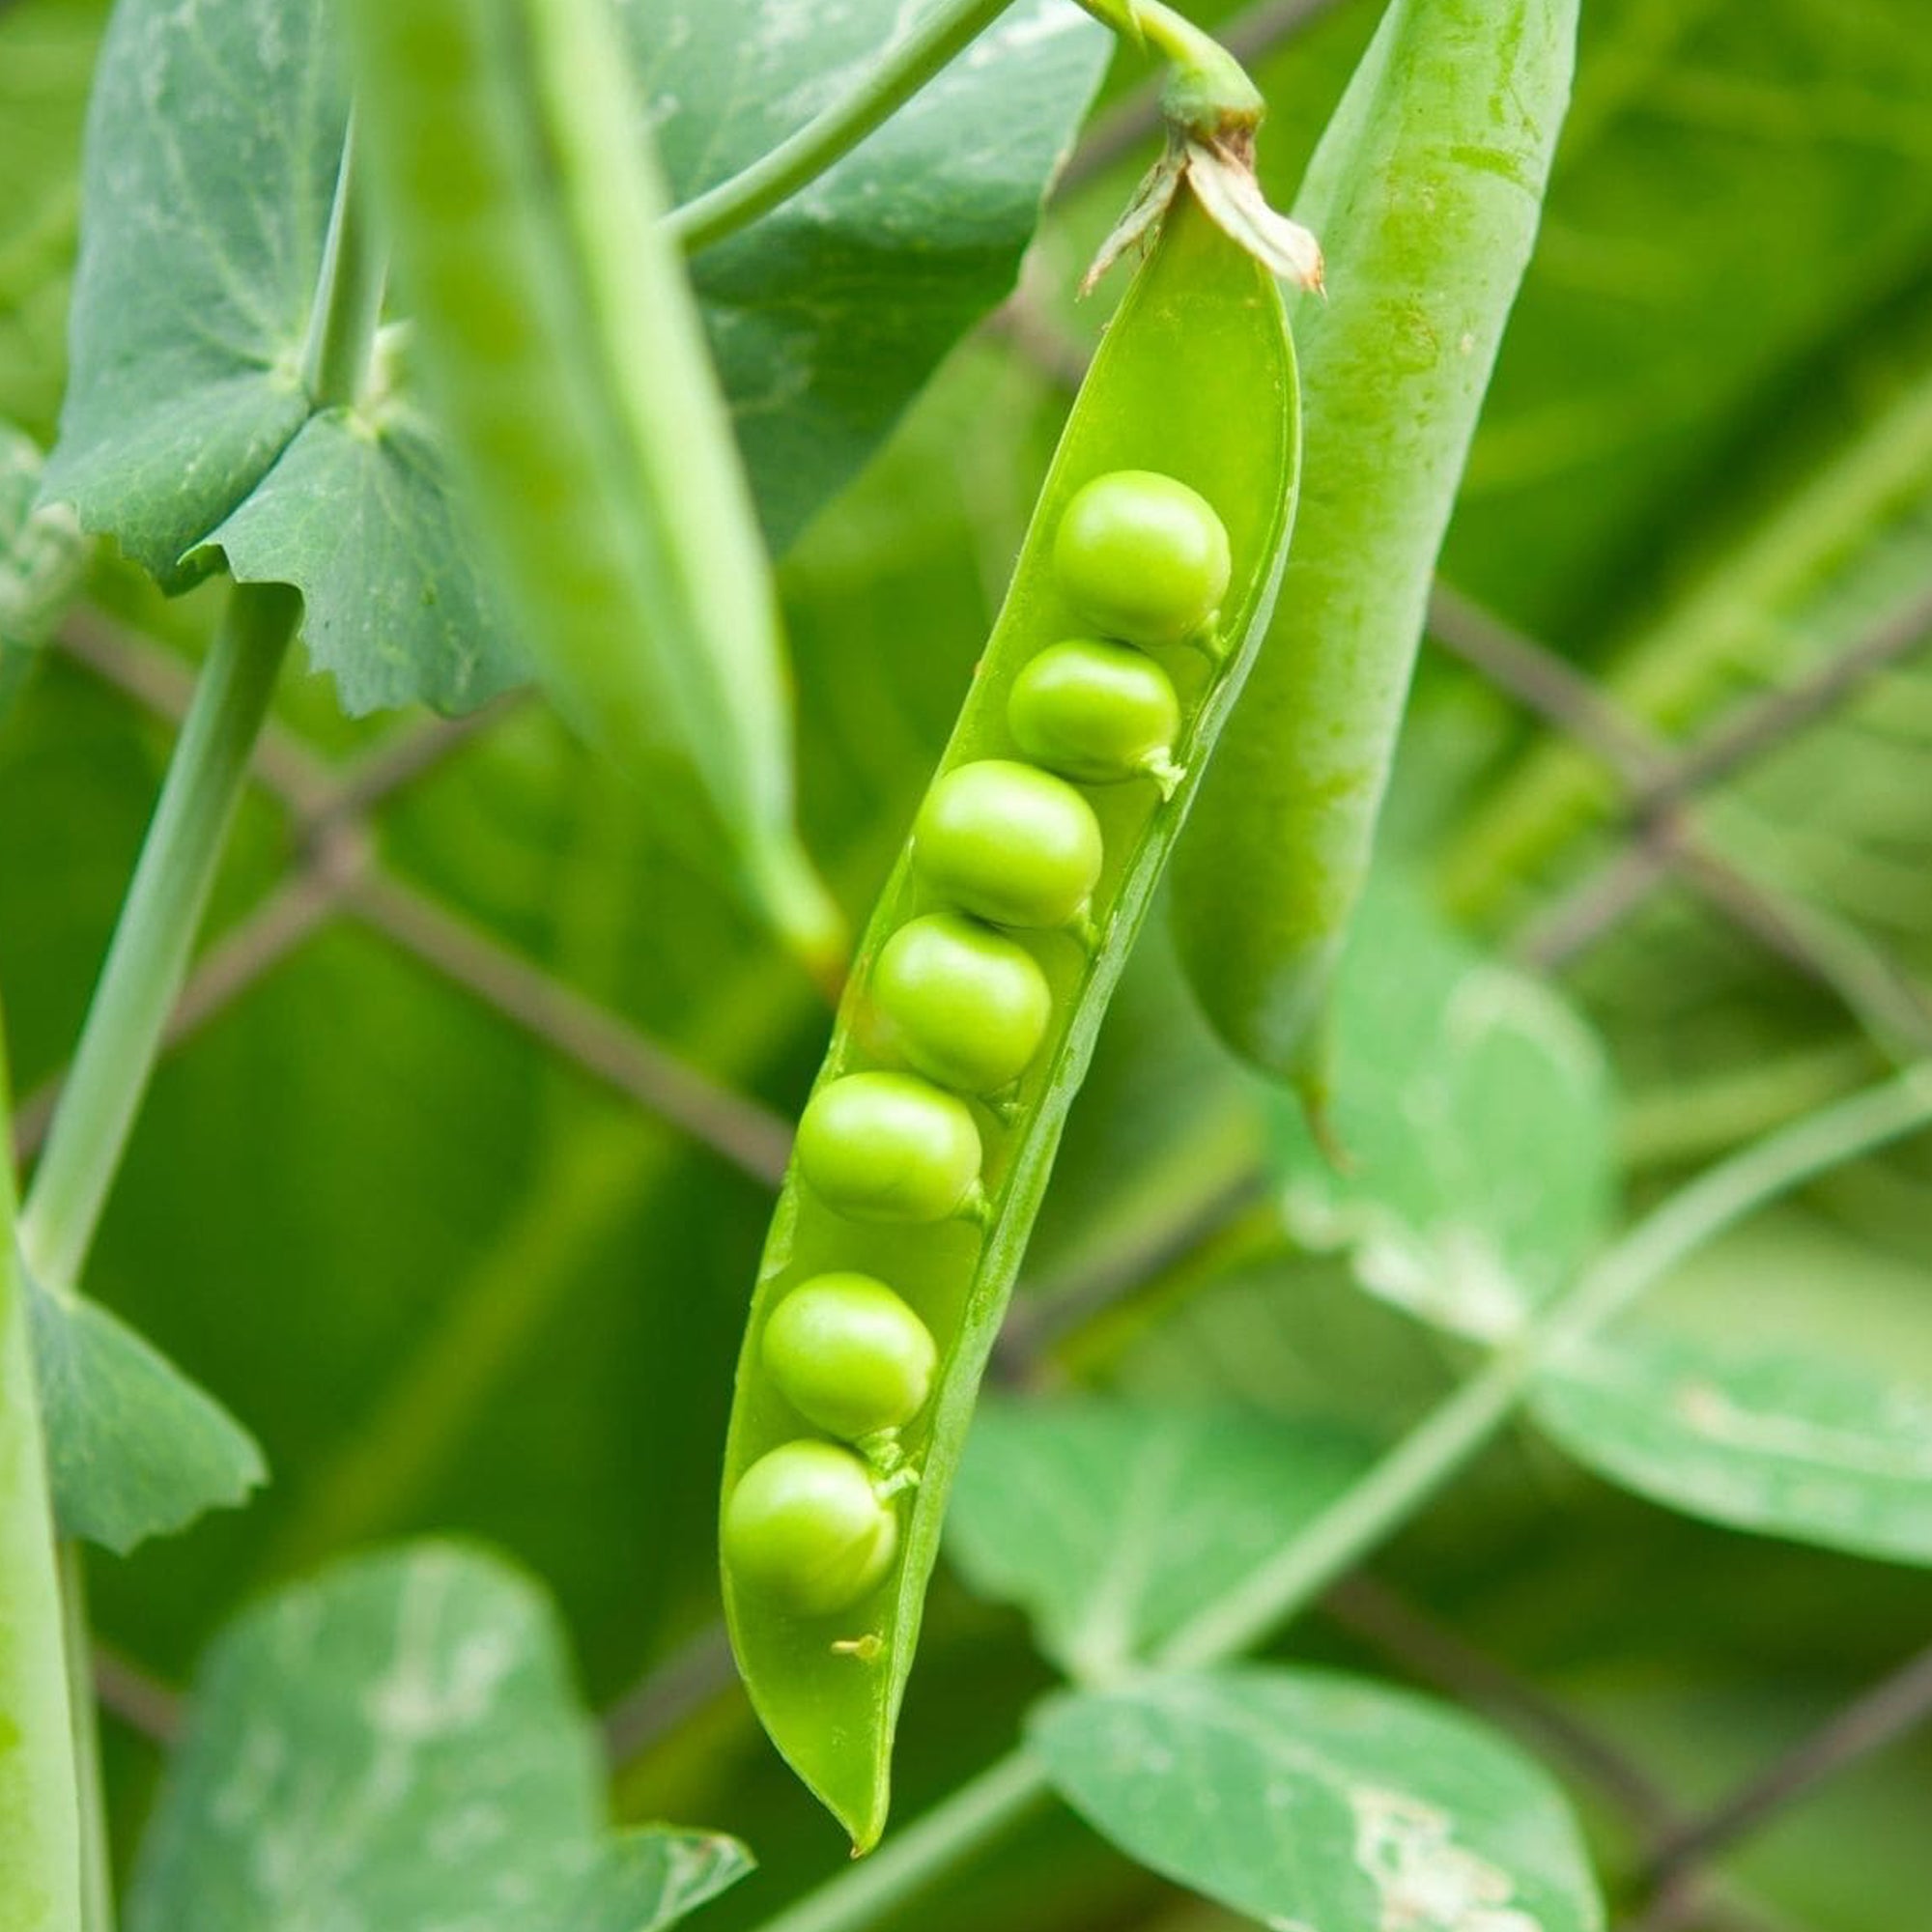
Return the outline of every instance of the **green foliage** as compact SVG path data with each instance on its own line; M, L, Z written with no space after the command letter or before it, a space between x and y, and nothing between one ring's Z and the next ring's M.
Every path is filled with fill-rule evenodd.
M1612 1200L1611 1103L1601 1051L1589 1028L1546 985L1486 957L1443 923L1410 884L1391 876L1372 887L1340 969L1332 1027L1333 1149L1319 1147L1297 1104L1286 1097L1275 1103L1273 1157L1290 1233L1312 1250L1345 1249L1363 1287L1450 1328L1484 1339L1502 1339L1578 1272L1605 1233Z
M80 1297L57 1292L26 1277L27 1303L48 1445L49 1476L57 1518L64 1535L89 1540L124 1555L144 1540L180 1531L209 1509L240 1506L268 1474L257 1441L225 1408L111 1312Z
M1932 1564L1932 1333L1925 1320L1923 1273L1804 1216L1775 1215L1692 1261L1627 1320L1545 1381L1534 1406L1538 1420L1563 1446L1607 1476L1665 1504L1720 1522L1905 1563Z
M343 140L344 109L327 17L284 0L204 0L187 11L136 2L118 9L97 76L84 194L89 212L75 299L74 373L46 486L169 586L188 582L223 554L238 577L295 583L305 594L309 649L354 712L416 700L468 710L521 676L521 663L444 498L444 462L399 366L349 403L319 407L305 391L303 364ZM747 425L752 477L767 482L767 526L785 540L863 459L955 336L1009 280L1044 171L1092 85L1099 44L1087 31L1023 34L1014 28L906 116L908 126L827 181L814 242L799 243L796 208L721 253L703 287L726 393ZM696 109L729 87L730 63L762 58L764 30L709 8L678 33L633 9L626 27L649 91ZM674 187L761 136L770 100L702 119L704 156L694 155L675 120L665 135ZM852 278L847 208L864 229L920 218L923 261L902 294L891 267ZM877 46L882 1L848 15L853 41L822 49L832 76ZM1002 151L990 178L957 144L965 124ZM843 281L845 298L830 311L787 292ZM1009 87L1002 47L1026 83ZM981 110L997 98L1002 113L988 130Z
M1100 1832L1140 1861L1262 1921L1360 1932L1388 1925L1537 1927L1539 1932L1598 1932L1604 1909L1560 1794L1535 1763L1450 1711L1360 1679L1305 1670L1251 1667L1192 1676L1155 1677L1117 1689L1067 1692L1045 1703L1031 1729L1057 1789Z
M1271 1423L1225 1407L1167 1406L1070 1398L1043 1405L988 1400L977 1415L948 1527L947 1552L976 1591L1026 1608L1039 1647L1075 1680L1106 1682L1153 1657L1161 1640L1275 1548L1359 1476L1369 1457L1363 1440L1340 1430Z
M128 1921L131 1932L282 1932L314 1925L361 1932L435 1923L453 1932L537 1932L562 1923L591 1932L651 1932L673 1923L741 1876L751 1861L730 1838L656 1828L614 1833L606 1829L597 1749L571 1685L561 1634L541 1591L507 1565L459 1545L415 1544L344 1564L250 1608L213 1648L198 1678L192 1728L171 1772L136 1879Z

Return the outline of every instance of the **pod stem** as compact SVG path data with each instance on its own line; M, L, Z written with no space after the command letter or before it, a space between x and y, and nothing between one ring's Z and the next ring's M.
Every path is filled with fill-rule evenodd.
M1231 51L1160 0L1078 0L1086 11L1136 45L1162 54L1172 64L1161 100L1168 134L1163 154L1141 183L1125 213L1101 245L1080 287L1087 294L1121 255L1156 234L1184 182L1212 221L1278 277L1314 292L1322 288L1322 256L1314 234L1267 206L1255 172L1255 135L1266 109L1264 97Z
M1163 92L1163 111L1170 128L1208 142L1257 127L1266 110L1264 96L1234 55L1213 38L1160 0L1079 0L1088 13L1138 47L1151 50L1171 62L1171 71Z
M1827 1171L1932 1124L1932 1062L1922 1062L1889 1082L1820 1110L1706 1171L1635 1225L1562 1295L1395 1443L1357 1482L1261 1566L1196 1614L1163 1644L1151 1662L1165 1670L1208 1667L1237 1658L1273 1634L1426 1505L1508 1423L1545 1367L1579 1348L1696 1250L1775 1199ZM1042 1806L1054 1794L1041 1761L1022 1744L973 1778L866 1861L765 1922L760 1932L862 1932L957 1868Z

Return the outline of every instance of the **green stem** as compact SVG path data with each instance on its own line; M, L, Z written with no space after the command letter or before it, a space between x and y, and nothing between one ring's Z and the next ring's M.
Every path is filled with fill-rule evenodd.
M1200 1667L1228 1661L1270 1636L1425 1504L1508 1420L1541 1371L1583 1343L1697 1248L1791 1187L1932 1122L1932 1063L1921 1063L1894 1080L1814 1114L1704 1173L1639 1223L1562 1297L1395 1445L1360 1481L1270 1560L1195 1616L1163 1645L1155 1661L1165 1668ZM1023 1745L974 1778L879 1851L765 1924L762 1932L857 1932L984 1848L1050 1795L1045 1772Z
M92 1674L92 1644L87 1614L82 1548L73 1540L60 1545L59 1563L66 1680L71 1728L74 1788L79 1823L80 1918L82 1932L112 1932L115 1918L111 1855Z
M1265 110L1264 99L1238 61L1219 42L1160 0L1077 0L1089 14L1136 45L1147 45L1170 62L1173 70L1163 97L1163 110L1169 122L1188 133L1211 137L1235 128L1254 128Z
M156 1059L167 1016L179 992L250 754L299 611L299 596L287 586L249 584L233 590L227 617L202 671L27 1201L19 1234L24 1254L41 1285L59 1293L75 1288Z
M786 200L831 167L930 81L1010 6L1012 0L952 0L923 16L912 34L889 50L849 96L811 121L746 169L670 212L665 226L685 253L696 253L747 226Z
M300 614L299 595L285 584L241 584L235 588L177 745L19 1226L22 1250L42 1286L59 1293L74 1290L154 1066L166 1020L182 984L250 756ZM353 403L369 361L382 299L384 268L360 209L352 127L345 142L302 367L304 384L317 410Z
M345 135L319 282L320 295L313 307L301 363L303 384L317 411L355 403L368 370L385 286L386 255L366 214L354 114L344 131Z
M81 1919L81 1791L67 1672L63 1667L64 1618L45 1460L34 1378L24 1283L15 1260L4 1037L0 1031L0 1887L7 1890L5 1921L11 1932L71 1932Z

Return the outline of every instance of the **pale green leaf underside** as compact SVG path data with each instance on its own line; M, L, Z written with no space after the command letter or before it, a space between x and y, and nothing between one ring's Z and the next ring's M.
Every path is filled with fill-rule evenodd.
M647 1932L671 1923L750 1868L744 1850L722 1836L650 1828L614 1835L606 1829L602 1769L593 1732L577 1700L555 1614L532 1584L503 1563L474 1548L426 1542L341 1565L249 1610L216 1642L198 1678L192 1719L143 1849L128 1919L129 1932Z
M259 1444L227 1410L131 1328L99 1304L75 1296L58 1296L28 1279L29 1304L56 1518L62 1531L124 1554L150 1537L172 1534L211 1509L239 1506L268 1476Z
M1371 885L1343 958L1334 1015L1333 1130L1347 1160L1340 1172L1317 1147L1294 1102L1276 1103L1276 1160L1290 1231L1310 1249L1346 1251L1363 1287L1443 1326L1481 1338L1501 1338L1572 1278L1603 1234L1610 1202L1609 1092L1601 1048L1584 1023L1547 987L1482 955L1435 916L1410 885L1380 875Z
M46 487L171 587L182 587L224 553L238 578L293 582L305 595L307 646L352 712L420 699L448 712L472 708L525 673L506 622L473 577L469 545L448 503L435 435L406 411L312 412L299 377L345 126L327 10L280 0L127 0L106 36L90 116L70 389ZM698 289L768 536L781 546L862 464L949 348L1009 287L1049 171L1081 117L1104 63L1108 38L1059 0L1022 11L808 195L703 261ZM672 182L686 195L729 172L844 90L900 25L895 0L859 0L795 44L781 0L740 0L685 14L629 6L622 15L640 68L640 108L662 123ZM776 61L782 87L751 87Z
M1562 1796L1535 1764L1483 1727L1423 1698L1332 1672L1248 1667L1054 1696L1037 1711L1031 1736L1059 1793L1121 1851L1156 1871L1283 1932L1591 1932L1603 1924L1602 1905Z
M1765 1219L1698 1258L1570 1365L1544 1378L1533 1404L1538 1421L1565 1448L1605 1476L1672 1508L1735 1526L1906 1563L1932 1562L1932 1279L1828 1226L1792 1211Z
M948 1555L980 1593L1017 1604L1029 1613L1041 1648L1077 1679L1103 1680L1143 1657L1203 1605L1252 1570L1350 1484L1371 1459L1367 1445L1340 1431L1288 1426L1208 1406L1167 1408L1077 1398L1038 1404L982 1401L959 1473L946 1530Z

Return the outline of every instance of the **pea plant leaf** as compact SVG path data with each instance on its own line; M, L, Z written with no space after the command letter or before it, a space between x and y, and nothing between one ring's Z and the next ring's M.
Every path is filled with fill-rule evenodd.
M1593 1932L1604 1924L1602 1904L1563 1797L1540 1768L1484 1727L1428 1700L1344 1674L1302 1669L1246 1667L1149 1679L1109 1690L1063 1692L1037 1708L1030 1735L1058 1791L1099 1833L1135 1861L1240 1913L1293 1932Z
M1408 885L1379 877L1371 889L1343 960L1334 1018L1333 1135L1343 1149L1340 1167L1317 1145L1297 1106L1285 1098L1275 1104L1274 1154L1289 1229L1309 1249L1347 1252L1362 1287L1448 1328L1488 1340L1502 1337L1573 1276L1603 1232L1610 1202L1609 1095L1603 1053L1589 1029L1546 986L1489 959L1447 928Z
M0 720L4 717L31 664L33 651L50 633L80 587L88 549L70 511L61 505L35 508L43 465L41 452L32 440L5 421L0 421Z
M931 85L838 165L745 233L696 257L693 271L768 536L781 549L858 469L952 345L1010 289L1046 184L1069 146L1112 52L1112 38L1066 0L1022 0ZM752 162L854 86L924 10L887 0L813 10L808 35L789 0L622 0L619 15L632 41L666 170L678 199L687 200Z
M1795 1212L1771 1217L1706 1251L1648 1295L1640 1309L1542 1378L1532 1405L1537 1420L1564 1448L1608 1479L1682 1512L1743 1528L1911 1564L1932 1564L1932 1337L1925 1321L1926 1274Z
M751 1861L732 1839L661 1827L611 1833L595 1735L577 1700L554 1610L529 1581L496 1557L464 1546L421 1542L341 1564L245 1611L215 1642L197 1676L188 1733L170 1769L137 1870L128 1918L129 1932L398 1932L434 1926L440 1932L646 1932L670 1924L742 1876Z
M353 712L419 699L450 712L469 709L523 675L522 657L494 598L473 580L434 428L410 404L406 377L382 369L358 407L313 409L300 375L346 125L329 13L288 0L130 0L116 10L98 69L84 168L84 226L71 329L72 376L45 492L75 505L86 527L110 533L168 588L184 587L224 555L238 578L293 582L304 593L308 650ZM715 254L699 290L769 536L782 544L855 471L958 335L1009 287L1048 174L1082 115L1105 59L1108 38L1055 0L1009 22L804 200ZM686 192L729 170L852 82L898 27L895 0L865 0L788 42L796 15L774 0L720 8L625 11L642 105L679 136L671 174ZM785 88L738 90L738 62L765 66L782 57Z
M46 1289L28 1274L29 1311L46 1435L55 1513L62 1531L124 1554L148 1538L175 1533L211 1509L239 1506L267 1477L266 1463L256 1440L227 1410L135 1331L97 1302Z
M1359 1475L1371 1453L1360 1439L1337 1430L1290 1426L1205 1406L1163 1407L1075 1397L1049 1403L981 1402L946 1526L948 1553L980 1594L1016 1603L1028 1611L1041 1648L1075 1679L1098 1683L1117 1677L1224 1588L1245 1575Z

